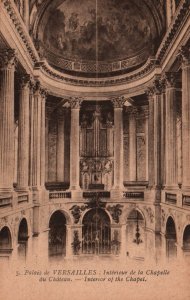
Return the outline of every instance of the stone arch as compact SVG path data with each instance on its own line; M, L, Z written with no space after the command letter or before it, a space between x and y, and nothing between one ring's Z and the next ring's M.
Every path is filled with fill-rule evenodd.
M10 254L12 251L12 237L11 232L8 226L5 226L1 228L0 233L0 249L2 253L5 253Z
M174 259L177 255L177 232L176 228L175 219L171 216L170 216L167 218L165 231L166 245L166 255L169 260L172 259Z
M49 257L64 257L66 254L66 242L67 232L66 228L67 220L65 215L63 211L61 210L57 210L52 213L50 218L49 221L49 228L48 243L48 247Z
M132 258L140 260L144 260L145 256L146 244L146 229L145 231L146 226L145 217L141 210L138 208L132 208L128 213L126 216L126 243L127 255L131 257Z
M83 224L83 220L86 214L91 210L93 209L91 208L88 209L82 212L79 223L80 223L81 226ZM107 215L108 215L110 222L111 225L113 222L112 216L111 215L109 211L105 209L101 209L104 210ZM96 209L95 207L94 209Z
M53 214L58 211L62 212L62 213L66 219L66 224L69 225L73 224L72 217L70 213L64 209L60 207L60 209L57 208L53 209L49 215L48 224L49 225L50 220Z
M138 207L136 206L132 206L134 207L129 207L129 208L127 207L124 211L121 217L122 224L126 224L126 222L128 218L128 217L131 213L131 212L135 210L139 212L142 216L144 220L145 224L145 228L147 224L147 222L144 211Z
M29 234L28 223L25 217L21 219L18 228L18 234L17 238L18 246L18 254L19 258L24 259L25 261L27 254L28 242Z
M107 212L104 209L100 208L92 208L87 211L83 217L82 222L83 227L82 230L82 252L85 254L110 254L111 252L111 224L110 217Z

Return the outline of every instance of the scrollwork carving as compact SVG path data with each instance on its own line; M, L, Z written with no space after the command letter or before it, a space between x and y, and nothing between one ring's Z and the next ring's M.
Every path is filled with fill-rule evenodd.
M122 211L123 205L117 204L113 206L108 206L107 209L110 213L113 219L116 223L119 223L119 219L122 213Z
M74 223L76 224L79 222L82 212L87 208L84 204L83 206L73 205L70 209L74 219Z

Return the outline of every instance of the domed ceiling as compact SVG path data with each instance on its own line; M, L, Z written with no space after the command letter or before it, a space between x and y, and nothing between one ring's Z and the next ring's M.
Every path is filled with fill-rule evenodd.
M130 69L138 66L147 60L150 55L154 54L155 50L156 42L160 35L159 21L148 6L143 1L131 0L73 0L55 1L48 8L41 21L41 25L39 28L39 34L44 51L44 55L51 64L61 69L92 73L99 72L111 72L115 70Z

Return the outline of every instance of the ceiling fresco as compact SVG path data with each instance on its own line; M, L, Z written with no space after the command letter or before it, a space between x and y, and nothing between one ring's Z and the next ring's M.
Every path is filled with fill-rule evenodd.
M46 47L54 53L57 53L65 58L76 60L102 61L119 60L124 58L133 56L137 53L143 50L149 53L153 46L153 39L149 23L145 18L138 7L130 0L126 1L120 0L109 0L103 1L85 0L81 1L75 0L67 0L52 11L44 30L44 42Z

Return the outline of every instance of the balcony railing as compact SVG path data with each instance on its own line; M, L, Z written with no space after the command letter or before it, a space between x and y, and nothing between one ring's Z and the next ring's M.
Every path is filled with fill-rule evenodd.
M102 191L100 192L83 192L83 198L97 198L95 197L100 198L110 198L110 192L106 191Z
M0 207L4 207L8 206L12 204L12 196L0 196Z
M127 191L123 192L123 198L127 198L129 200L134 200L132 199L143 201L144 199L144 192L125 192Z
M165 196L165 201L166 203L175 205L177 202L177 195L176 194L166 193Z
M183 195L182 202L184 207L185 206L190 206L190 195Z
M71 193L69 192L63 192L57 191L59 192L49 192L49 197L50 201L52 199L60 199L71 198Z
M18 196L18 203L20 204L21 203L28 202L29 201L29 197L28 194L21 194L19 195Z

